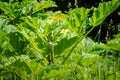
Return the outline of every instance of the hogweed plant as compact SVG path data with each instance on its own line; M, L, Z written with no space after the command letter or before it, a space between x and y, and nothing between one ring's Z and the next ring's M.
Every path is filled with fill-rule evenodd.
M42 1L38 2L35 0L34 1L30 0L23 0L25 1L12 3L0 2L0 10L2 11L0 15L0 56L1 60L0 61L0 80L13 80L11 79L19 80L52 80L56 79L61 80L61 79L70 80L119 80L120 78L119 73L120 75L120 59L116 57L112 56L100 56L100 54L109 54L110 52L115 53L113 52L119 53L119 33L116 38L111 40L107 44L102 43L94 42L91 38L87 36L94 28L103 23L106 18L120 6L120 0L111 0L113 1L99 3L99 7L87 9L83 7L74 9L65 14L59 11L54 12L50 11L45 11L45 9L56 6L54 2L50 1ZM90 17L90 11L94 11L93 12ZM89 31L88 28L92 28Z

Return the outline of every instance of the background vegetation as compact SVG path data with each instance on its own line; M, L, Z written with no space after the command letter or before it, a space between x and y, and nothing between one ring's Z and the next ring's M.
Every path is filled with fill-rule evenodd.
M27 0L1 0L0 3L0 80L120 80L120 32L120 0L96 0L92 2L85 0Z

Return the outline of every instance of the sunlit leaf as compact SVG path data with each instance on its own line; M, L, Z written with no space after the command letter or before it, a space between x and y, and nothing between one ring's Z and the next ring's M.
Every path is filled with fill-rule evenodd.
M87 29L88 25L87 21L88 19L88 14L90 11L90 9L86 9L82 7L83 8L78 8L73 10L69 12L67 19L68 26L69 26L72 31L79 35L80 35L84 34L86 29Z
M73 37L69 39L68 38L64 38L60 41L59 41L55 47L55 54L59 54L63 52L65 50L69 48L75 43L78 38L77 37Z
M92 25L93 26L95 26L93 27L97 26L103 22L106 18L106 17L116 10L120 5L120 1L118 0L112 0L112 1L100 3L97 9L96 7L94 10L94 12L90 21Z

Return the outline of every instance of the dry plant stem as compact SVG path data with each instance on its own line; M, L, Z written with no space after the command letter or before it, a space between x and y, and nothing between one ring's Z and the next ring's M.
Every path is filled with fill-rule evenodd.
M82 37L80 36L78 40L71 49L68 53L68 54L63 61L62 64L64 64L72 53L76 46L80 43L82 39L86 37L95 27L93 27Z

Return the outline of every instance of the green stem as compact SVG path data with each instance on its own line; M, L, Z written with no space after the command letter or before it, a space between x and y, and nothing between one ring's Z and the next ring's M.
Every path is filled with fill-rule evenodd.
M50 55L50 63L54 63L54 34L53 30L50 34L50 39L51 39L49 44L50 46L50 52L51 50Z
M54 44L52 42L50 45L51 54L50 52L50 63L54 63Z

